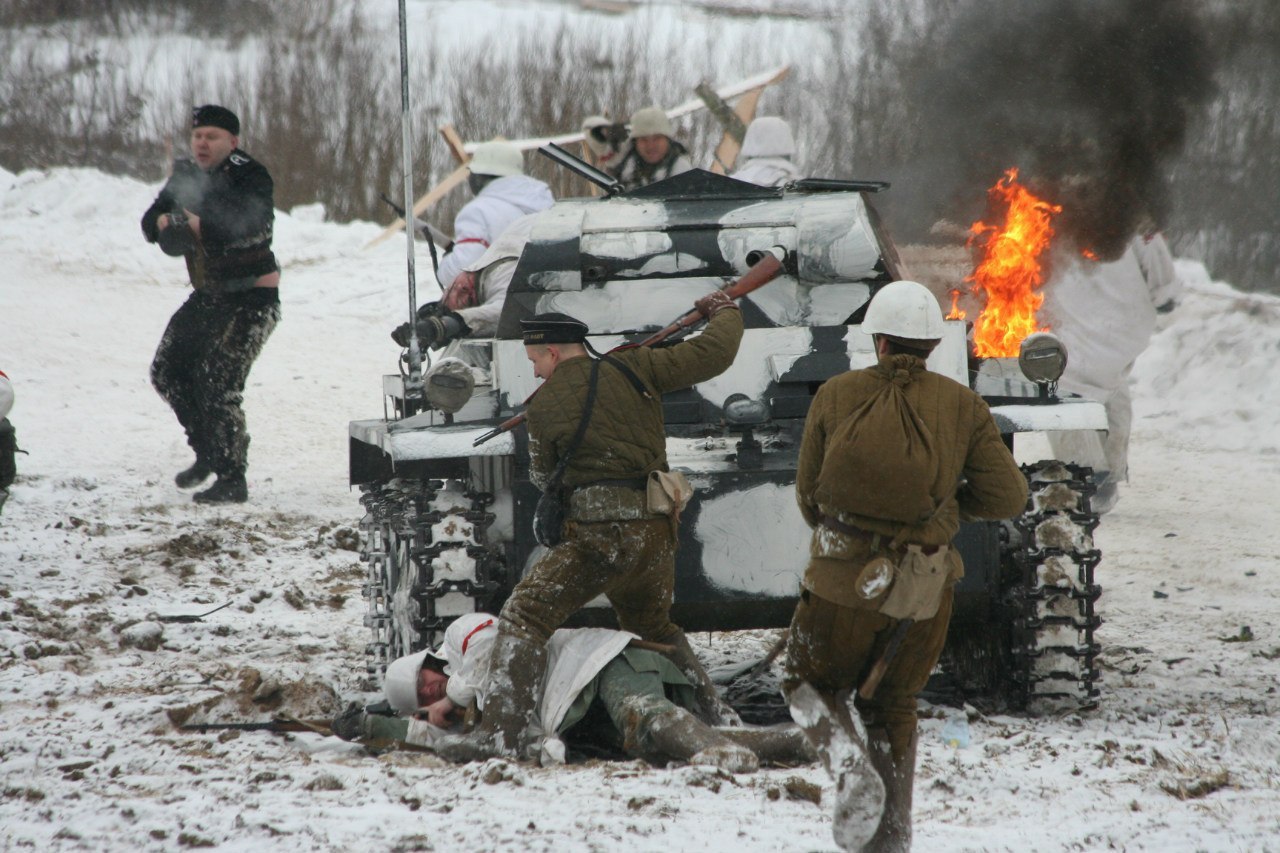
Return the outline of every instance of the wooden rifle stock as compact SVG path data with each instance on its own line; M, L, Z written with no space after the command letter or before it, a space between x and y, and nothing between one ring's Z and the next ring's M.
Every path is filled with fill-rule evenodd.
M783 270L785 251L782 247L774 247L760 256L743 276L722 291L735 300L758 289L776 278ZM682 330L690 328L705 319L697 309L693 309L665 327L633 346L651 346ZM522 424L526 415L522 412L506 420L473 441L474 448ZM623 345L629 348L634 345Z

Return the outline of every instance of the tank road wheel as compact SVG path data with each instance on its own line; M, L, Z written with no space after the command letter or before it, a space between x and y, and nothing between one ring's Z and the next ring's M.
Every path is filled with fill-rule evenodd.
M1090 507L1096 489L1090 468L1053 460L1021 466L1031 488L1026 512L1014 521L1005 556L1003 603L1010 620L1011 704L1034 713L1062 707L1092 708L1097 706L1099 673L1094 661L1100 649L1093 634L1102 621L1093 609L1102 589L1094 582L1094 570L1101 557L1092 540L1100 518Z
M370 606L365 620L373 635L367 650L369 671L380 679L390 661L438 642L444 629L458 616L488 607L504 573L504 560L481 544L485 530L495 517L485 509L494 501L490 494L468 492L463 484L453 481L394 480L363 487L366 514L361 523L363 559L368 563L368 581L364 590Z

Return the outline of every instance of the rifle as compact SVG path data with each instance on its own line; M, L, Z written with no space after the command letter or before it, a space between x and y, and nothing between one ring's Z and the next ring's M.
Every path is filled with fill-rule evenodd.
M758 289L776 278L783 270L783 262L787 256L784 247L776 246L766 251L754 251L747 256L751 268L738 280L722 291L735 300ZM626 344L614 349L651 346L682 330L690 328L704 319L698 310L693 309L636 345ZM473 447L477 447L498 436L520 425L525 419L525 413L521 412L473 440Z
M453 247L454 241L446 234L426 220L420 219L414 216L413 223L415 230L423 233L430 238L432 242L440 246L447 252ZM380 193L380 198L402 219L406 219L404 208L396 203L384 193Z
M317 733L327 737L332 735L329 720L303 720L287 715L282 714L268 721L236 723L207 723L187 724L179 726L180 731L203 733L219 731L265 731L275 733L287 733L308 732Z

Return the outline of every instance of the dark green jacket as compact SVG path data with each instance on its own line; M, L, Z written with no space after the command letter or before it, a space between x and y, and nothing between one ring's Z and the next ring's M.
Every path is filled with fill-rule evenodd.
M578 486L604 479L641 477L654 470L667 470L665 431L660 396L716 377L732 364L744 331L740 311L726 310L717 314L701 334L669 347L628 349L610 356L626 364L649 390L650 398L642 397L623 373L608 363L601 365L597 396L589 427L564 476L565 486ZM543 488L576 430L584 408L593 359L582 357L561 362L530 403L526 421L530 439L530 480Z

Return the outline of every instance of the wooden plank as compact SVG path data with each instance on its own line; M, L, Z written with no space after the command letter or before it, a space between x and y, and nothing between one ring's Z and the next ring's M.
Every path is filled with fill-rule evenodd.
M725 174L732 171L741 148L741 143L726 131L715 151L715 156L711 171L721 174ZM745 94L740 98L733 109L745 126L749 126L754 117L759 99L764 90L764 86Z
M716 88L717 94L727 101L733 102L747 93L779 82L788 76L791 66L781 66L726 86ZM569 146L583 141L585 135L580 131L555 136L509 140L523 151L539 148L550 142L563 146ZM672 119L706 108L705 102L696 97L665 111L668 117ZM469 152L474 151L478 142L466 142L463 148Z
M466 164L470 159L470 155L466 150L466 144L452 124L445 124L439 131L448 146L456 161L460 164Z
M457 186L465 181L468 175L467 166L461 165L416 201L412 210L414 216L418 216L432 206ZM370 248L383 242L405 227L405 219L398 218L381 233L363 247Z

